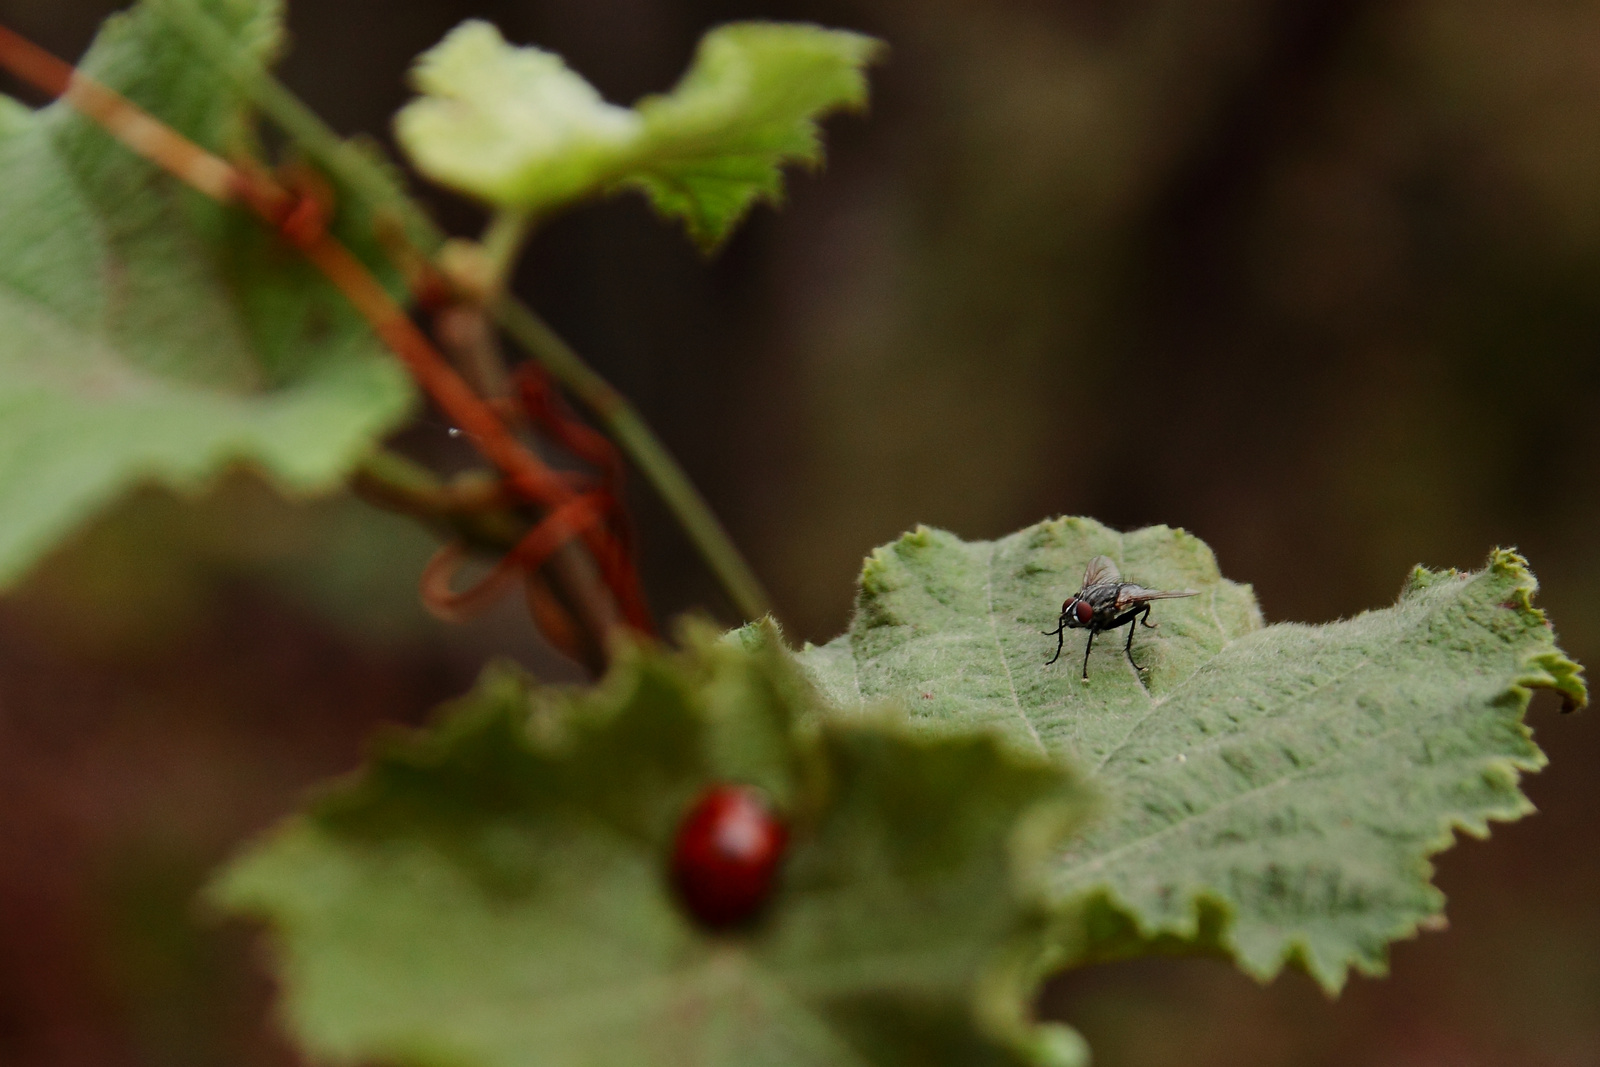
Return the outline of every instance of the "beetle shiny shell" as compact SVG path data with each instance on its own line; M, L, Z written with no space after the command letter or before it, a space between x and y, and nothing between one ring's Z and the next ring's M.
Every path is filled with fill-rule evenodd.
M673 886L683 907L704 927L719 930L741 925L752 919L772 895L774 880L787 847L788 831L760 791L747 786L719 785L704 791L685 815L675 839L671 870Z

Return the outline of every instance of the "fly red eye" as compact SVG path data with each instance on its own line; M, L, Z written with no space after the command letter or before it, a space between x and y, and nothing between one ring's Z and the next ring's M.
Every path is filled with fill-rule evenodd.
M739 925L752 918L769 899L775 877L787 845L787 830L758 790L743 786L715 786L700 796L681 823L675 840L671 876L680 901L694 918L707 928L720 929Z
M1093 616L1093 610L1090 604L1081 599L1076 601L1073 607L1073 612L1080 626L1087 626L1092 622Z

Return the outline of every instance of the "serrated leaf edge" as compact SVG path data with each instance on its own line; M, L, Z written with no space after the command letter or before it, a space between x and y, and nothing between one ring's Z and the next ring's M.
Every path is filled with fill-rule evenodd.
M1262 983L1272 980L1290 963L1299 964L1330 997L1340 994L1352 969L1368 977L1380 977L1388 973L1387 947L1381 956L1355 956L1331 973L1313 965L1309 942L1299 938L1288 940L1278 958L1258 967L1243 956L1232 934L1236 912L1230 902L1209 888L1187 890L1188 909L1184 917L1167 923L1143 921L1135 907L1108 884L1102 883L1081 890L1057 904L1057 915L1071 916L1100 903L1114 911L1147 941L1169 936L1192 942L1200 936L1208 911L1222 921L1217 943L1240 968ZM1482 812L1476 816L1440 818L1434 834L1423 841L1418 873L1434 906L1423 916L1403 921L1382 933L1385 946L1439 926L1446 896L1431 882L1436 869L1432 857L1454 846L1457 831L1481 840L1489 836L1491 822L1512 822L1537 810L1518 787L1523 773L1537 773L1549 760L1536 748L1537 756L1523 759L1501 756L1486 758L1479 763L1479 774L1516 790L1516 803ZM1514 705L1520 734L1531 741L1532 732L1522 721L1536 688L1552 688L1581 708L1588 702L1582 666L1555 648L1529 651L1523 658L1518 671L1492 701ZM1517 581L1507 605L1548 629L1547 615L1531 603L1538 584L1524 557L1512 549L1495 548L1485 569ZM1401 600L1440 581L1467 577L1453 569L1436 571L1418 566L1403 586ZM1076 966L1069 952L1055 962L1058 969Z

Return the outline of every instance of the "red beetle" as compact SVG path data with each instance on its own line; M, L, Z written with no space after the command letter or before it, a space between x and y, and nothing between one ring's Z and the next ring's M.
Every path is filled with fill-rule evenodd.
M758 789L738 785L718 785L703 793L685 815L676 836L672 860L672 883L685 909L706 928L724 929L741 925L753 918L770 897L777 870L785 852L788 838L787 829Z

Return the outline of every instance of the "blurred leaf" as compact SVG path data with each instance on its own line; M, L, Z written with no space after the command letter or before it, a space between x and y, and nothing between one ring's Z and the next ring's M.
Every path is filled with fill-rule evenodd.
M0 384L0 584L13 580L75 525L134 483L151 480L193 490L231 461L257 465L287 489L304 492L331 489L372 441L402 419L413 400L410 382L340 295L295 253L239 210L215 204L141 159L63 103L30 112L8 100L0 116ZM225 79L179 40L153 9L143 6L107 20L85 59L83 68L194 140L225 155L251 143L243 104ZM269 60L281 40L281 6L269 0L211 0L204 10L252 60ZM366 222L341 215L335 230L374 260Z
M365 771L282 828L224 874L213 895L227 908L266 917L275 926L289 1024L311 1054L332 1060L507 1066L550 1063L833 1064L1079 1062L1082 1047L1068 1030L1022 1023L1023 931L1037 933L1039 864L1083 811L1083 798L1069 773L990 737L919 731L877 716L841 726L816 719L815 694L774 642L746 632L743 642L696 638L684 656L630 649L596 691L537 690L515 669L491 669L475 692L453 705L434 730L389 739ZM753 929L715 936L700 930L676 905L666 877L674 832L685 810L710 785L731 780L760 785L791 818L792 842L775 898Z
M468 19L417 60L412 77L414 86L422 95L397 113L396 135L421 172L436 181L498 204L536 209L576 198L604 183L636 147L642 122L632 110L605 103L595 89L552 52L508 45L493 24Z
M1385 945L1438 914L1443 902L1425 859L1451 843L1453 828L1484 836L1489 819L1515 819L1531 810L1516 781L1545 762L1522 721L1531 686L1553 687L1575 704L1585 699L1579 668L1559 652L1543 616L1529 603L1536 584L1517 555L1496 551L1485 571L1472 575L1416 571L1396 607L1317 627L1283 624L1261 629L1249 589L1220 579L1208 548L1189 535L1160 526L1122 535L1087 520L1062 518L996 541L967 544L943 532L921 529L875 552L864 568L856 616L848 635L801 655L821 684L846 705L901 696L923 717L959 723L1008 723L1014 735L1094 766L1109 810L1055 862L1051 886L1064 915L1057 934L1058 965L1186 947L1221 948L1261 979L1295 959L1330 991L1341 987L1349 966L1374 974L1385 968ZM1157 604L1158 631L1138 631L1134 656L1152 668L1142 682L1123 656L1121 640L1103 638L1083 682L1069 653L1047 667L1058 603L1077 589L1086 561L1101 552L1114 558L1128 580L1158 588L1196 588L1202 596Z
M819 164L822 153L817 120L834 109L864 106L868 89L862 68L878 53L878 43L865 36L811 26L753 22L721 26L704 36L690 70L671 94L646 98L634 110L611 105L557 56L534 47L510 47L492 25L470 19L418 60L413 81L422 95L396 115L396 135L421 171L435 180L505 208L538 214L586 195L621 186L639 186L663 214L682 218L697 241L708 248L722 241L758 197L779 198L783 163Z
M869 90L863 70L880 53L881 45L868 36L810 26L753 22L721 26L703 37L691 68L670 94L646 98L636 108L644 123L644 149L624 182L641 186L661 214L683 219L691 235L702 247L713 248L725 238L758 198L780 200L783 188L780 167L787 162L819 166L823 154L817 119L836 109L865 107Z

